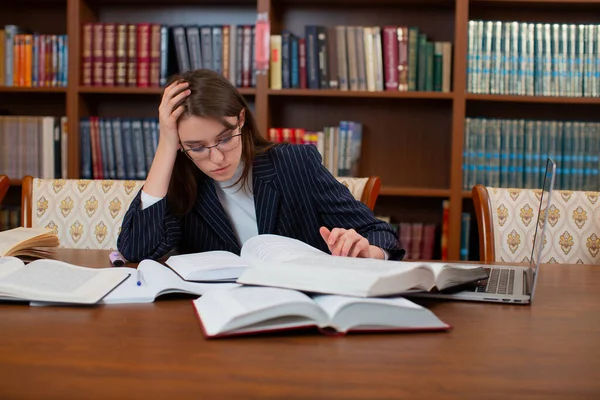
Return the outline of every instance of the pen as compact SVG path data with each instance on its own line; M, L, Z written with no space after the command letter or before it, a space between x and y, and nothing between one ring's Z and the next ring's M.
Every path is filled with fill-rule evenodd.
M143 279L141 271L138 269L136 270L137 274L137 286L141 286L143 281Z

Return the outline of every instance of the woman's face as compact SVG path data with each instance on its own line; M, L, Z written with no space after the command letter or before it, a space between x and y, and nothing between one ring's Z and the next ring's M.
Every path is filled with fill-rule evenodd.
M217 181L225 181L232 178L240 163L242 152L241 127L244 121L235 117L226 117L228 122L237 126L233 129L227 128L218 121L196 116L191 116L180 120L178 126L178 130L181 146L197 167L208 176Z

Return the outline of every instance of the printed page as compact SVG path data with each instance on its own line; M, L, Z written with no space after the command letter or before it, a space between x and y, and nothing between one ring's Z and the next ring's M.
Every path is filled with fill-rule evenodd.
M207 252L170 256L166 263L170 267L185 280L216 280L231 279L235 280L243 270L250 265L236 254L225 251L209 251Z
M35 301L50 301L70 303L94 303L98 301L111 290L127 278L128 272L114 269L96 269L77 266L54 260L37 260L4 276L0 280L0 294Z

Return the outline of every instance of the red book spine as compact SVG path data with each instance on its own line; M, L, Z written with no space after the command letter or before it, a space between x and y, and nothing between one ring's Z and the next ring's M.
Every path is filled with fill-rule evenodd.
M307 80L306 57L306 43L304 38L300 38L298 42L299 54L299 65L300 87L302 89L307 89Z
M397 91L399 87L398 84L398 55L399 49L398 42L397 27L393 26L385 26L383 29L384 36L383 41L384 50L383 54L384 62L385 90L390 91Z
M150 24L146 23L138 24L137 35L138 46L137 51L137 86L142 87L149 87L150 55Z

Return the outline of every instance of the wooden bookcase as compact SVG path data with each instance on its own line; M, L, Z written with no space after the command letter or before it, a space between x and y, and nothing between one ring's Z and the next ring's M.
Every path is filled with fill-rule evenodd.
M81 52L82 25L88 22L153 22L169 24L255 23L257 13L268 13L271 24L271 34L277 34L286 29L303 36L305 25L402 25L417 26L433 40L451 41L453 45L452 89L450 93L428 92L347 92L332 90L270 90L267 76L258 74L255 88L240 90L254 107L261 132L265 134L270 126L316 129L350 118L362 122L365 127L361 163L361 175L378 174L384 183L375 213L391 215L396 220L442 223L442 200L450 199L450 212L448 245L449 259L459 260L461 212L473 210L469 193L462 190L462 157L465 117L540 118L597 120L600 98L576 98L466 94L466 68L468 19L539 22L600 23L600 0L262 0L70 0L22 0L18 2L0 0L0 25L15 24L44 33L67 33L69 42L68 69L68 86L64 88L32 88L0 87L0 108L13 114L68 116L68 178L79 178L79 118L94 115L105 117L156 117L161 88L109 87L81 87ZM477 241L476 224L473 218L472 243ZM19 189L20 180L14 180L15 190ZM471 257L479 254L472 248Z

